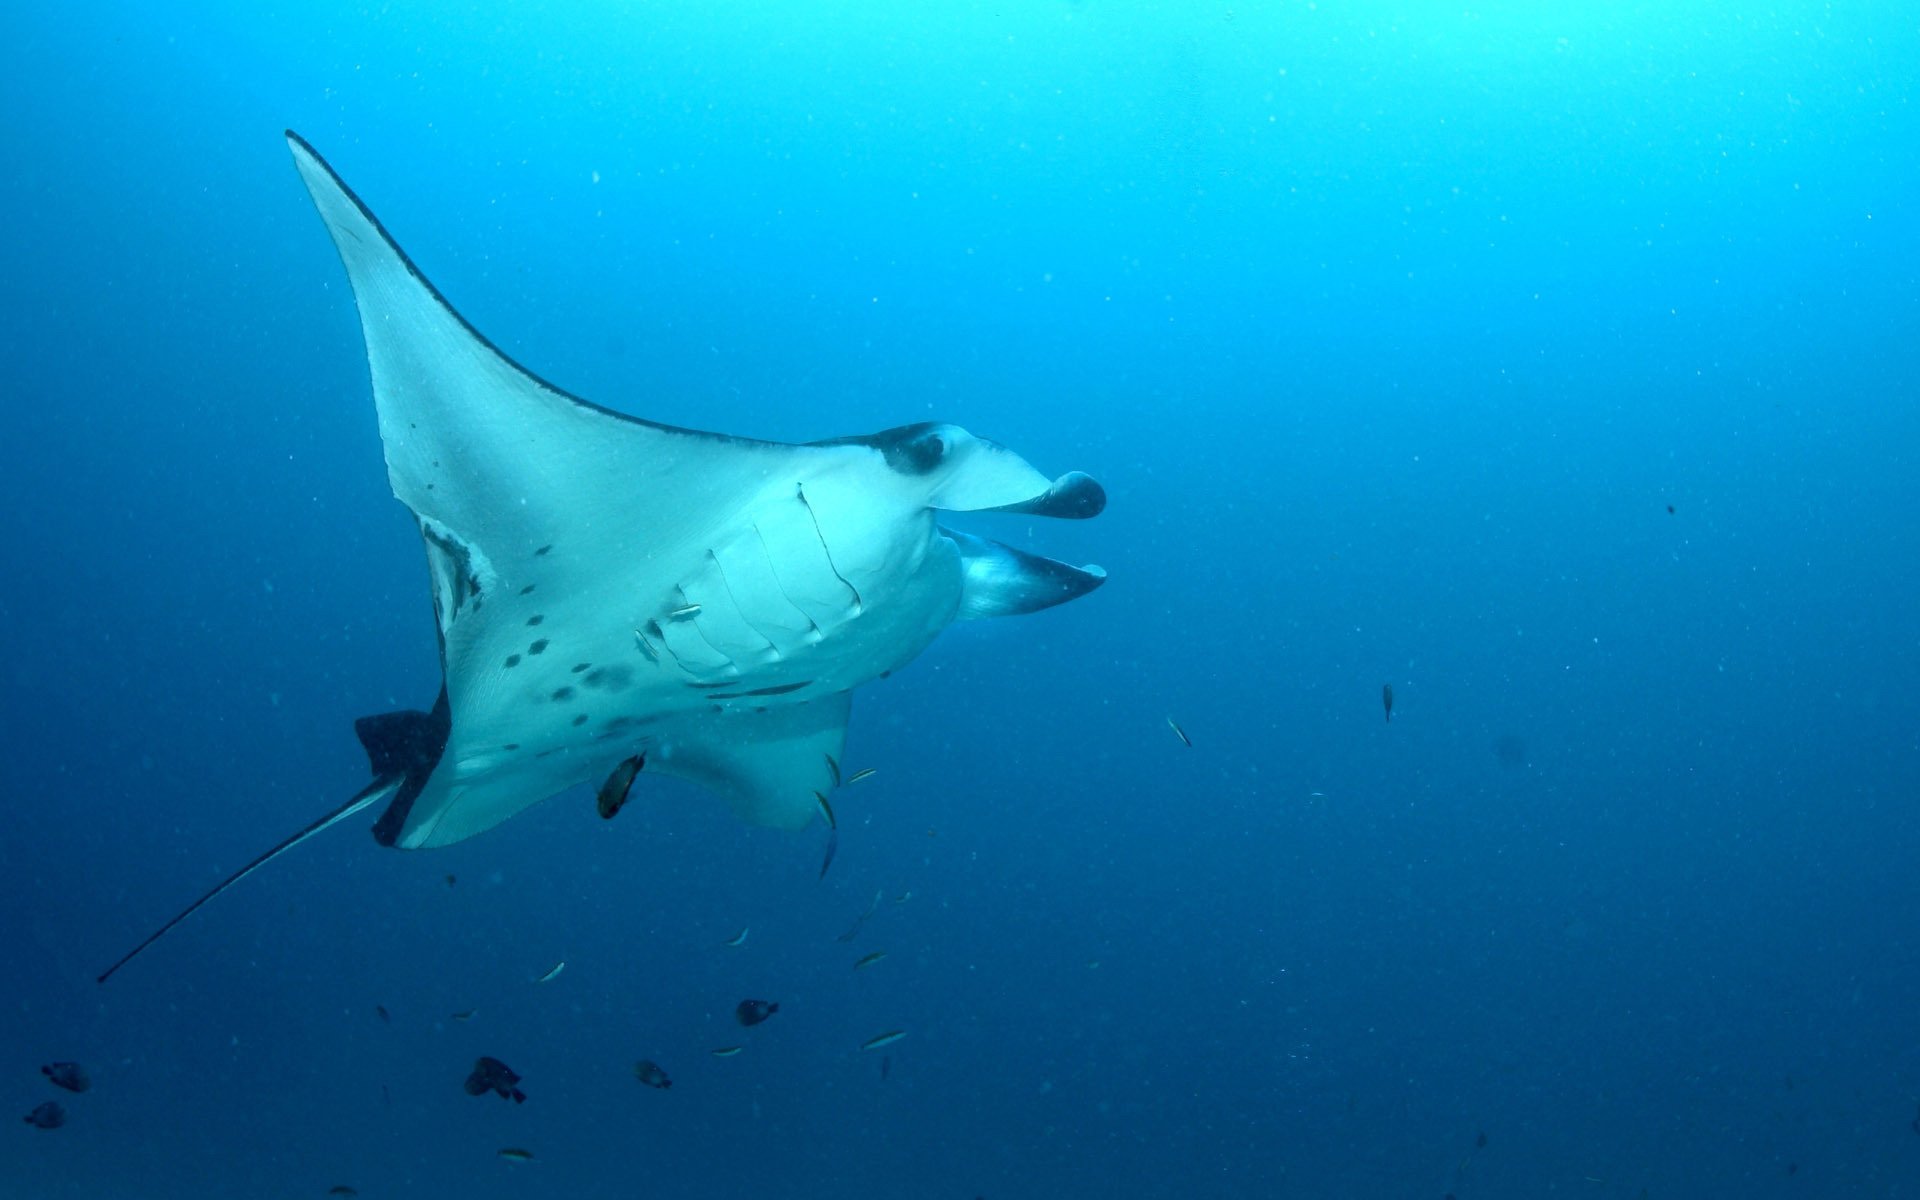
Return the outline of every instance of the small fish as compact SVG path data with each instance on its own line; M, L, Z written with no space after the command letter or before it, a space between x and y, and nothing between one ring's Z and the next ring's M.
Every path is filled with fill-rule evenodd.
M854 964L854 969L858 970L874 964L887 957L887 952L881 951L874 951L858 959Z
M645 635L638 629L634 629L633 634L638 646L651 662L659 662L659 655Z
M477 1010L463 1010L451 1014L450 1019L455 1021L464 1022L469 1021L477 1015Z
M501 1148L497 1153L500 1159L514 1163L527 1163L534 1160L534 1156L530 1151L515 1147Z
M837 940L842 943L851 942L857 936L864 924L877 910L883 895L882 891L876 891L868 907L845 932L838 936Z
M647 1086L659 1089L672 1088L672 1082L662 1067L650 1060L641 1060L634 1065L633 1072L637 1080Z
M1183 729L1169 714L1166 719L1168 725L1172 731L1186 747L1192 748L1193 742Z
M818 808L828 824L829 832L818 877L823 880L835 856L838 839L836 818L828 799L823 793L815 790L814 795Z
M729 947L738 947L743 945L747 939L751 927L743 927L741 931L733 937L727 940L724 944Z
M55 1062L41 1067L42 1073L56 1086L74 1093L85 1093L90 1087L90 1079L83 1067L73 1062Z
M1392 684L1383 684L1382 697L1386 722L1390 722L1394 703L1394 696Z
M847 778L846 783L849 786L853 784L872 777L877 774L877 768L863 768Z
M599 789L596 796L596 809L602 819L611 819L626 803L635 778L645 765L645 754L630 756L618 764Z
M748 999L740 1002L735 1010L736 1021L743 1027L758 1025L779 1011L779 1003Z
M24 1122L44 1130L52 1130L60 1127L66 1122L66 1111L58 1101L46 1101L37 1106L23 1118Z
M452 874L446 874L444 878L445 885L450 888L456 885L457 881L456 875Z
M1475 1143L1475 1149L1484 1149L1488 1143L1486 1132L1482 1131L1478 1133Z
M908 902L913 898L913 892L910 890L902 893L894 899L895 905L903 905Z
M328 1190L328 1196L348 1198L355 1197L359 1194L356 1188L346 1185L335 1185Z
M742 1052L743 1047L737 1045L718 1048L711 1052L713 1056L717 1057L726 1058L737 1055Z
M907 1036L905 1030L891 1030L873 1037L862 1043L861 1047L862 1051L873 1051L894 1044Z
M841 768L836 758L830 754L825 754L825 758L835 787L841 786L842 776Z
M375 1012L382 1022L387 1024L391 1024L392 1019L388 1010L382 1005L376 1004L375 1008Z
M481 1096L490 1091L518 1103L524 1103L526 1097L523 1091L517 1086L522 1077L501 1061L487 1055L479 1058L464 1085L465 1091L472 1096Z
M541 983L551 982L561 974L567 964L563 959L545 973L537 978L534 982Z
M702 606L697 603L692 603L673 610L668 615L671 620L686 620L697 616L702 610Z
M1670 516L1675 514L1675 505L1669 504L1664 507L1666 507L1666 511Z

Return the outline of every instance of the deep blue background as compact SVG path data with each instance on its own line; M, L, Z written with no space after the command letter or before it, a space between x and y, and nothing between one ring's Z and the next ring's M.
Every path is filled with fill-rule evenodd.
M49 1098L38 1063L78 1057L98 1079L56 1133L0 1118L0 1196L420 1196L1106 1197L1903 1196L1920 1193L1920 702L1920 352L1920 26L1907 5L1492 5L940 4L261 5L9 7L0 80L4 750L0 757L0 1104ZM92 977L170 911L364 781L352 717L431 699L437 665L417 534L386 488L351 297L278 134L310 137L476 326L561 386L653 420L806 440L940 416L1109 486L1110 512L1083 527L1001 520L1002 537L1113 573L1098 595L1038 617L963 628L857 700L848 764L881 772L843 795L840 861L816 884L818 837L744 829L699 791L658 779L611 825L570 794L452 850L401 855L342 829L244 884L100 989ZM482 1052L526 1074L526 1106L466 1098L459 1080ZM729 1012L743 995L780 1000L781 1014L743 1038ZM906 1027L884 1083L864 1037ZM636 1057L668 1066L670 1093L631 1080ZM887 899L856 941L835 941L878 889Z

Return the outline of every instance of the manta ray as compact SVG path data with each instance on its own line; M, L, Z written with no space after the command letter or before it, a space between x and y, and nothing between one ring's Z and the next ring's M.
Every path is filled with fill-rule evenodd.
M669 426L623 414L573 395L520 366L460 316L313 146L289 130L291 156L345 267L360 317L391 490L415 517L425 548L443 680L430 709L379 714L355 722L374 778L348 801L230 875L100 975L103 980L208 901L283 852L366 809L382 805L372 835L384 847L439 848L485 832L540 801L581 785L599 784L599 812L611 817L641 770L686 779L715 793L750 823L792 829L831 815L853 690L910 662L952 621L1034 612L1085 595L1106 578L1099 566L1072 566L942 526L941 512L1003 512L1072 519L1095 517L1107 500L1098 482L1077 471L1050 480L1012 451L951 424L917 423L866 435L793 445Z

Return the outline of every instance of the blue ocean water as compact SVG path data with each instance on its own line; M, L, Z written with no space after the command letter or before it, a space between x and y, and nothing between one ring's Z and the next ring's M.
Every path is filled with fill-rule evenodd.
M64 1128L0 1122L0 1197L460 1197L1738 1197L1920 1195L1919 669L1919 23L1904 5L1528 5L965 3L916 4L14 5L1 17L5 378L0 460L7 693L0 815L0 1096L20 1113L59 1097ZM352 296L280 136L290 126L324 153L464 315L519 360L577 394L664 423L800 441L943 418L1108 487L1110 510L1083 525L1003 517L967 526L1112 574L1099 593L1040 615L952 628L917 663L857 694L846 766L879 773L841 794L839 859L817 882L821 834L748 829L696 788L647 777L617 822L570 793L445 851L384 851L354 823L273 863L99 987L93 977L190 898L366 782L354 717L431 702L438 666L418 533L387 487ZM524 1106L461 1091L483 1053L524 1074ZM92 1090L59 1095L36 1068L62 1058L88 1066ZM742 1032L731 1012L747 996L781 1003L771 1022ZM669 1092L634 1082L642 1057L673 1074Z

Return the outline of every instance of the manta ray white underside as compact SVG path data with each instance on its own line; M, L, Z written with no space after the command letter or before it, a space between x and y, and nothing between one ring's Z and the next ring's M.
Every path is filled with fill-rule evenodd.
M570 395L521 368L460 318L314 148L289 131L291 155L342 258L358 305L391 488L416 517L424 539L440 639L443 689L431 711L383 714L357 723L376 777L364 791L223 882L102 975L102 980L201 904L286 849L364 809L384 803L375 837L401 849L446 845L487 830L545 798L583 783L620 780L616 809L639 766L710 787L751 822L792 829L830 810L853 689L909 662L952 620L1031 612L1086 594L1105 579L1099 567L1075 567L940 527L940 511L1006 511L1065 518L1094 517L1105 505L1103 489L1080 472L1049 480L1012 452L951 425L921 424L798 446L676 428L625 416Z

